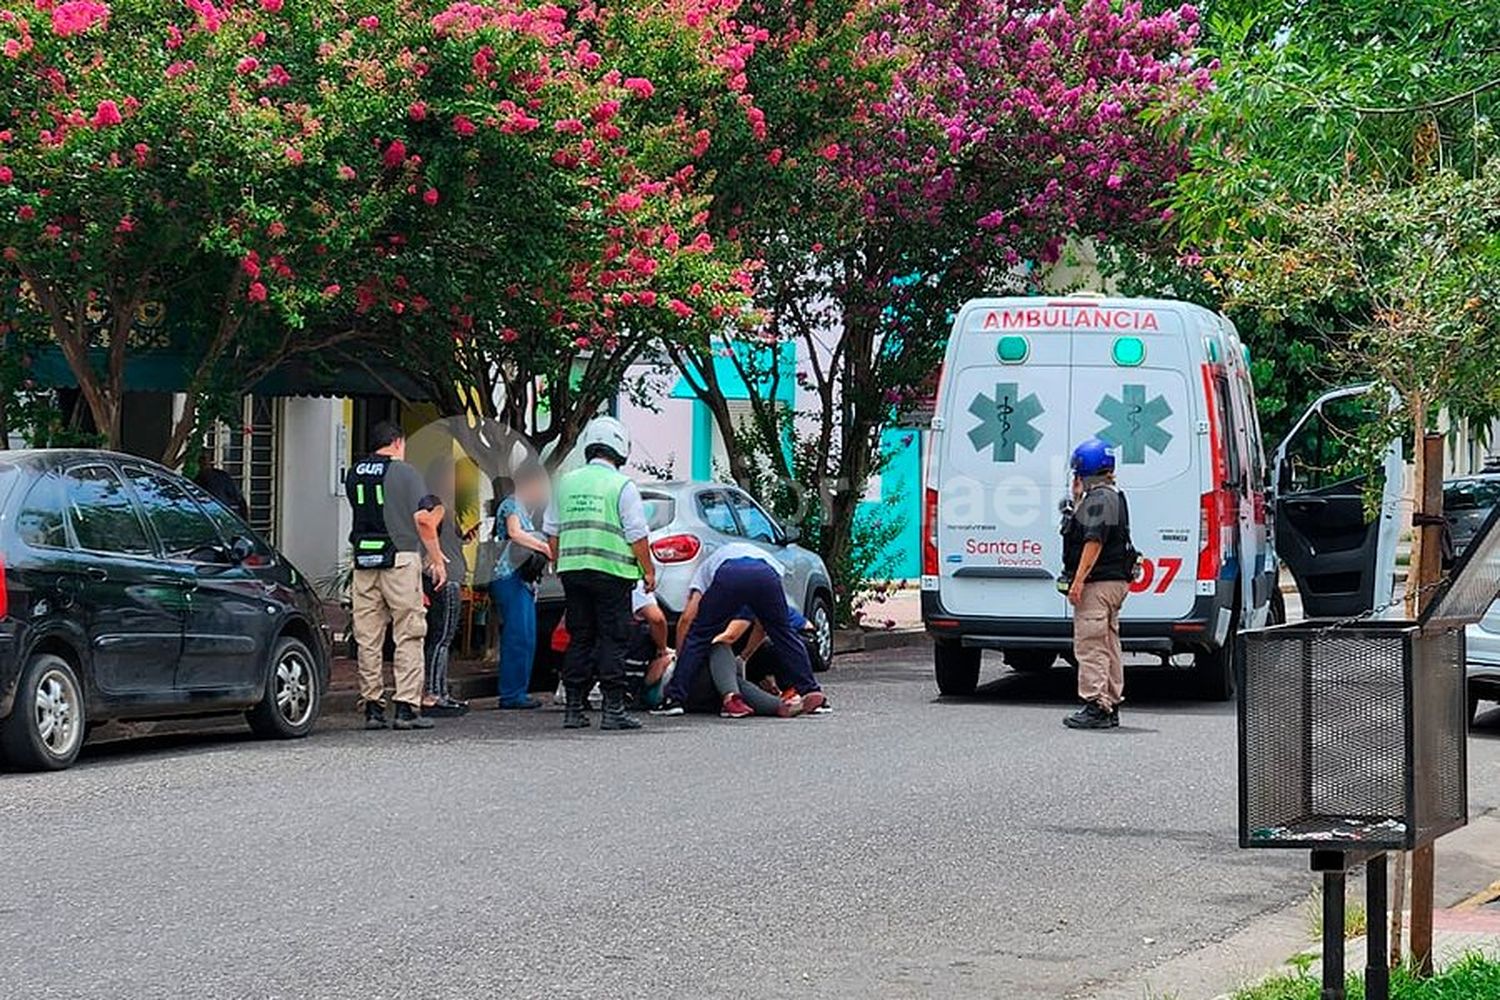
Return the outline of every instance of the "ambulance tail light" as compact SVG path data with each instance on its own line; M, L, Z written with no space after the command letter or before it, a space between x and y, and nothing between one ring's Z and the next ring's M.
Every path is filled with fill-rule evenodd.
M673 534L652 542L650 547L653 556L659 563L672 564L687 562L696 558L701 550L701 541L693 534Z
M924 491L924 497L922 521L922 574L926 576L936 576L939 571L937 540L938 491L928 486Z
M1221 551L1219 526L1221 520L1219 508L1222 494L1215 491L1202 494L1200 506L1200 526L1199 530L1200 548L1197 573L1197 580L1215 580L1219 576Z

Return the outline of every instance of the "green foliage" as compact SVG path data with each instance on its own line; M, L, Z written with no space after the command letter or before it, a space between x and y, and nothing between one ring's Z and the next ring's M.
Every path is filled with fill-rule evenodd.
M1481 998L1500 996L1500 962L1478 954L1470 954L1429 979L1419 979L1404 967L1393 970L1390 997L1394 1000L1475 1000ZM1317 1000L1321 995L1321 981L1305 971L1279 976L1235 993L1232 1000ZM1352 975L1347 982L1348 1000L1364 1000L1365 992L1362 978Z

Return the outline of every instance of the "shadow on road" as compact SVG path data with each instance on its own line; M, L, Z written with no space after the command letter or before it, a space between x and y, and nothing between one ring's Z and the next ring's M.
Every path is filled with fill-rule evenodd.
M1126 705L1132 708L1144 708L1174 714L1210 716L1232 716L1235 711L1234 702L1206 702L1195 692L1193 675L1188 669L1129 664L1126 673ZM1060 662L1053 669L1034 673L1019 673L1003 667L999 676L980 686L971 698L936 698L937 704L969 704L980 702L1051 705L1063 708L1077 705L1076 672Z

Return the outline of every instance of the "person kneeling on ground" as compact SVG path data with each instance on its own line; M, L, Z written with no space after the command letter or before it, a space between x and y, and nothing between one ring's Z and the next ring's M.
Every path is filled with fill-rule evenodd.
M806 646L793 629L782 581L784 566L754 545L737 542L721 546L701 562L689 585L689 596L678 625L677 668L666 688L666 699L656 713L664 715L682 714L690 704L699 709L712 688L709 659L717 640L734 620L752 616L764 626L765 638L790 674L800 680L806 689L799 689L806 711L814 711L826 700L813 676ZM744 697L736 691L732 697L742 701ZM700 676L709 673L707 686ZM722 708L723 700L712 707Z

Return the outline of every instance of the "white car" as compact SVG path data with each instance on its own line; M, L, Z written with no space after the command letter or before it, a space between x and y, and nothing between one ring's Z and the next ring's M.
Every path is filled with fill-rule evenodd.
M1471 721L1477 714L1480 700L1500 701L1500 600L1491 605L1482 620L1467 627L1466 636L1469 706Z

